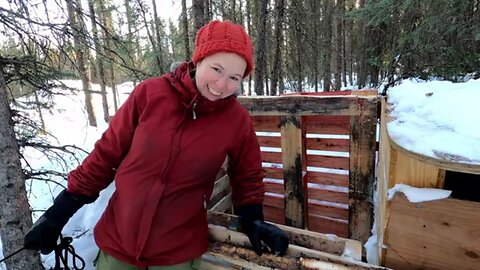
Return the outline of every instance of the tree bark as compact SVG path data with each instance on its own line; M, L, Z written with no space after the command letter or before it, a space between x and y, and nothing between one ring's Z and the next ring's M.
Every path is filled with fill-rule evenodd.
M97 0L98 5L100 11L99 14L100 20L103 26L103 34L105 50L105 54L108 60L108 72L113 99L114 105L114 110L117 111L119 106L118 97L116 86L114 68L114 61L112 51L113 53L112 46L112 40L113 24L111 16L105 6L104 0Z
M282 52L281 54L283 39L283 23L284 13L285 7L284 0L276 0L275 5L275 19L274 23L275 25L275 38L274 36L275 43L275 47L273 53L274 54L273 59L273 65L271 69L272 70L271 81L271 85L270 87L271 91L271 95L276 95L279 80L282 80L282 61L281 63ZM279 94L283 94L281 91Z
M323 40L324 48L323 62L324 70L323 75L324 87L324 91L327 92L331 90L331 66L332 44L332 17L333 5L332 0L325 0L323 10L324 15L323 18L323 28L324 36Z
M188 27L188 18L187 13L186 0L182 0L182 19L183 33L184 41L185 55L185 59L187 60L189 59L191 55L190 46L190 41Z
M103 52L99 41L97 23L97 19L94 4L94 0L89 0L88 5L91 18L92 30L93 38L95 49L96 54L97 76L99 80L101 92L102 100L103 115L105 122L109 122L109 109L107 95L106 86L106 82L104 66L103 61Z
M267 0L263 0L258 3L259 4L258 9L259 10L258 15L257 35L255 53L255 60L256 64L255 71L255 86L254 86L256 94L260 96L265 94L264 89L264 82L267 65L266 49L266 34L267 12Z
M206 19L208 12L206 12L205 8L206 6L208 10L209 5L208 1L200 0L192 0L192 6L193 10L194 22L195 32L196 32L202 27L206 24L207 19ZM183 11L183 6L186 0L182 0L182 9Z
M23 247L23 237L32 225L30 208L26 194L25 180L20 161L19 147L15 136L14 125L12 119L12 113L9 106L9 102L6 85L3 72L3 66L0 64L0 185L2 189L0 196L0 232L3 248L3 254L6 256ZM43 269L38 252L30 251L23 251L10 258L5 262L8 269L20 269L39 270Z
M85 96L85 103L86 109L88 116L89 125L96 127L97 125L96 119L91 98L90 80L86 66L86 52L88 52L85 36L88 33L84 32L87 30L81 16L81 7L80 3L75 0L66 0L67 7L70 24L73 33L74 47L75 52L76 56L76 63L77 69L81 78L83 91Z
M345 0L337 0L337 9L336 7L337 12L336 25L337 25L336 30L336 65L335 80L335 84L334 88L338 91L341 90L342 82L343 60L343 42L344 38L343 31L344 13L345 9Z
M154 25L156 40L156 47L154 46L156 50L156 57L160 75L164 73L165 71L163 67L163 55L162 44L162 40L160 32L161 25L160 20L158 16L156 2L156 0L152 0L152 3L154 15L155 27Z

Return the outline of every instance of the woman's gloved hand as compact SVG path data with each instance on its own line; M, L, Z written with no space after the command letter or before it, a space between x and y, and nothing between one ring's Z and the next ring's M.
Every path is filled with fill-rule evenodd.
M55 198L54 203L33 225L24 237L24 248L35 250L40 250L42 254L48 254L52 252L57 245L57 241L62 229L71 217L85 204L93 202L98 197L92 197L81 195L74 195L65 190L64 190Z
M283 256L288 248L289 239L286 233L276 226L265 222L263 216L263 212L262 205L247 205L235 208L235 212L241 219L242 227L247 235L254 251L260 256L263 252L267 251L273 254Z

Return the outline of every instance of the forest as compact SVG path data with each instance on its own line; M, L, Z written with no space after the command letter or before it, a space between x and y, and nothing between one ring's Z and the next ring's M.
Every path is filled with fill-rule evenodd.
M480 0L262 0L161 0L0 0L0 185L6 188L0 199L0 224L4 255L13 252L12 247L19 246L21 237L32 224L25 186L25 180L49 181L52 176L66 177L64 172L33 168L22 156L22 148L35 147L53 159L59 160L66 152L75 160L77 151L83 151L74 146L52 146L40 137L46 133L40 110L53 108L52 95L63 95L68 91L78 91L64 84L62 80L71 79L81 81L89 125L97 126L98 118L108 121L111 107L115 112L121 104L118 99L117 86L125 82L137 83L152 76L159 76L169 71L173 63L190 60L193 51L196 31L212 19L230 20L243 25L252 38L255 49L255 69L242 85L242 95L279 95L295 92L339 91L349 89L383 89L383 93L404 78L439 79L457 82L480 76ZM38 261L32 261L33 256L20 256L10 263L19 269L41 269ZM94 115L91 95L101 95L103 99L103 115ZM161 17L158 11L178 5L178 16ZM33 121L28 113L40 113L40 121ZM107 92L114 96L112 105L107 100ZM92 84L98 84L101 90L92 90Z

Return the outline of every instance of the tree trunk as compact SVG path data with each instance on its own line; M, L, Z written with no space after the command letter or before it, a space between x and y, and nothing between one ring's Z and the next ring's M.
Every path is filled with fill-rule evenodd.
M3 66L0 64L0 167L0 185L2 189L0 196L0 234L3 247L3 254L6 256L23 247L23 237L32 225L30 208L26 194L25 180L21 165L18 144L15 135L14 129L5 80L3 72ZM39 270L43 269L38 253L34 251L23 251L10 258L5 262L8 269L20 269Z
M204 0L192 0L192 4L194 20L195 33L202 27L206 24L207 19L206 18L206 14L209 14L209 8L208 10L209 5L208 1ZM186 5L185 0L182 0L182 14L183 12L183 7L185 4L185 14L186 12ZM207 7L207 11L206 13L205 7Z
M88 33L84 32L87 30L84 24L83 20L81 16L81 7L80 3L75 0L66 0L67 7L69 20L73 35L74 45L74 49L76 56L76 64L82 83L82 87L84 92L85 98L85 102L86 110L88 115L88 119L90 126L96 127L97 125L96 119L91 98L90 80L86 66L86 55L87 49L85 35Z
M272 73L271 78L271 85L270 87L271 91L271 95L276 95L279 80L282 80L281 76L282 72L282 64L281 60L282 54L281 54L283 39L283 20L285 7L284 0L276 0L275 5L275 19L274 23L275 25L275 31L274 38L275 42L274 45L275 47L273 53L273 65L271 69ZM278 94L283 94L282 92Z
M258 21L257 30L257 39L255 51L255 60L256 64L255 71L255 86L254 86L256 94L260 96L265 94L264 89L264 81L266 70L267 65L266 56L266 34L267 12L267 0L259 1L258 11L258 16L257 23Z
M156 0L152 0L152 3L154 15L155 27L154 25L156 40L156 57L159 70L159 75L163 74L165 72L163 66L163 55L162 44L162 40L160 32L161 25L160 20L158 16L156 2Z
M110 83L113 99L115 112L117 111L119 106L118 97L116 86L114 68L114 61L112 52L113 52L111 43L112 39L112 33L114 32L113 23L110 12L106 9L105 5L104 0L97 0L99 7L100 13L99 15L102 25L105 50L105 54L108 60L108 71Z
M92 30L93 38L95 49L96 54L97 76L99 80L100 86L101 91L102 101L103 114L105 122L109 122L109 109L107 95L106 86L106 82L104 66L103 61L103 54L98 35L97 21L96 14L94 6L94 0L89 0L88 5L91 18Z
M292 3L294 15L293 13L293 31L295 44L294 47L296 52L294 65L295 67L294 72L296 79L297 87L296 92L303 92L303 80L304 76L303 72L302 57L303 54L302 49L302 28L301 26L302 18L305 14L303 12L303 3L300 1L293 1Z
M249 35L252 37L253 33L252 24L252 20L251 15L252 5L251 0L246 0L246 27ZM248 85L245 95L251 95L252 93L252 77L256 72L256 70L253 70L251 75L248 77L248 81L247 85Z
M335 84L334 88L338 91L341 90L342 82L341 77L342 79L343 63L343 43L344 37L343 32L343 28L345 5L345 0L337 0L337 9L336 7L337 12L336 25L337 25L336 30L336 65L335 80Z
M310 19L313 21L314 25L312 31L313 29L313 42L314 48L312 52L312 59L313 73L314 79L313 77L314 85L314 91L318 93L319 79L319 65L318 61L319 57L318 49L316 49L321 47L319 43L319 24L320 18L319 13L320 15L320 10L318 4L319 0L313 0L311 5L312 9L312 13L313 17Z
M187 13L186 0L182 0L182 17L183 35L184 41L185 55L185 59L188 60L191 56L190 45L190 41L188 27L188 18Z
M324 70L323 75L324 87L324 91L327 92L331 90L331 66L332 44L332 23L333 15L332 17L333 5L332 0L325 0L324 4L323 13L324 13L323 20L323 24L324 40L323 38L324 48L323 62Z

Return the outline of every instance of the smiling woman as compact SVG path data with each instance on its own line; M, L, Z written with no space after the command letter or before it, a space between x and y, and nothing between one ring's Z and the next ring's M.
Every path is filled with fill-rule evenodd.
M288 236L278 227L264 222L262 203L264 196L263 172L259 144L248 112L237 100L235 94L243 78L248 77L254 66L252 41L241 26L229 21L212 21L198 31L192 61L179 64L175 70L162 76L148 79L138 85L112 119L108 128L93 150L79 166L69 174L67 188L56 198L54 203L34 225L25 237L25 245L31 249L39 249L48 254L55 248L57 237L69 219L85 204L93 202L101 191L114 181L116 189L105 211L95 227L93 235L100 250L96 270L149 269L199 269L199 258L208 249L208 227L206 215L216 176L228 156L229 163L229 176L232 189L232 201L253 249L259 255L266 251L281 255L285 254L289 241ZM261 242L267 243L267 250Z

